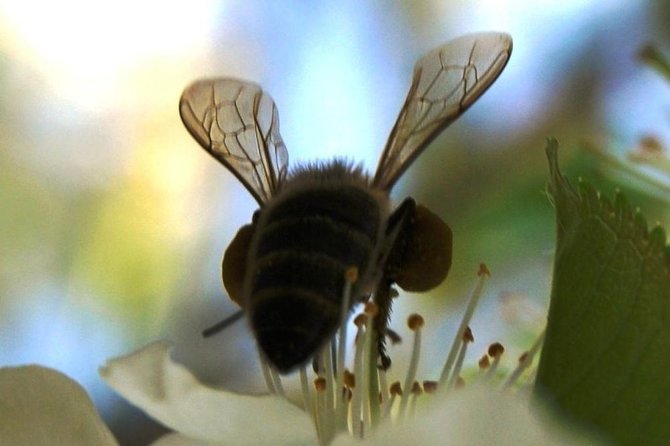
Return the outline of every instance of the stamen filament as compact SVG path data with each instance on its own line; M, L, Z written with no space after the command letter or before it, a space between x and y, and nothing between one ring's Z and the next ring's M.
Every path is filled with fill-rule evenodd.
M413 314L408 319L408 325L411 330L414 331L414 339L411 358L404 384L405 392L400 401L399 417L404 417L404 413L410 396L412 387L415 380L421 349L421 335L423 323L423 318L417 314Z
M386 407L389 403L391 397L389 391L387 380L387 375L385 370L381 369L378 372L379 380L379 384L381 388L381 392L380 393L381 397L380 408L381 413L380 415L380 419L386 418L385 413L386 415Z
M459 346L462 340L466 327L468 326L480 299L482 295L483 288L487 277L491 275L487 268L484 264L480 264L480 269L478 273L479 279L475 287L472 292L458 330L452 343L452 346L446 361L439 380L440 384L444 384L447 382L451 370L459 350Z
M259 361L261 370L267 387L270 393L277 393L272 380L269 364L265 361L263 357L259 353Z
M452 373L449 380L448 389L451 389L455 387L458 381L464 360L466 354L468 345L473 340L471 332L469 327L466 327L462 340L457 359Z
M307 375L307 371L305 366L300 367L300 375L301 391L304 405L305 409L309 414L315 424L316 424L316 417L314 404L309 387L309 383Z
M336 422L336 429L346 430L347 426L347 422L346 418L347 412L347 406L343 399L345 360L346 362L347 328L347 324L349 313L349 309L351 298L351 293L353 285L358 279L358 270L354 267L347 269L345 276L345 288L343 294L340 325L338 337L338 344L336 364L335 404Z
M533 389L537 374L537 366L528 375L525 380L520 386L518 390L517 394L527 396L529 397Z
M273 367L269 367L270 373L272 380L272 382L277 394L283 397L286 397L281 380L281 379L279 375Z
M321 356L321 366L325 375L325 391L324 412L325 416L323 421L326 438L331 438L334 434L334 427L335 420L333 416L334 404L334 386L335 380L333 372L333 366L330 345L328 344L322 349Z
M416 381L415 381L412 386L410 401L409 405L410 405L409 409L410 417L413 418L415 413L416 407L416 402L418 398L423 392L421 388L421 385Z
M367 431L371 421L370 415L371 411L371 404L372 396L370 391L371 387L372 375L376 372L376 368L372 363L372 358L376 358L376 347L373 342L376 338L374 330L374 320L378 310L377 306L370 301L365 308L365 312L367 316L364 338L362 373L363 380L361 388L362 402L361 412L362 428L362 436ZM375 375L374 381L375 386L379 384ZM371 352L375 348L375 355Z
M523 355L514 371L511 373L503 386L503 389L507 389L513 385L521 375L532 363L535 356L541 347L543 343L545 331L543 331L538 338L534 343L530 350Z
M391 416L391 412L394 404L396 400L396 394L392 394L389 400L385 402L383 413L382 415L382 419L387 419Z
M325 379L322 377L318 377L314 382L316 393L316 400L315 404L316 408L316 419L317 433L320 445L326 445L331 440L325 429L325 424L324 420L327 419L327 413L325 405Z
M378 356L377 337L374 331L373 324L370 324L369 331L370 335L370 339L366 341L367 356L366 363L368 368L367 373L367 396L370 420L370 425L373 427L378 424L381 416L380 411L380 404L376 404L379 400L379 369L376 365L376 360Z
M357 331L355 343L354 375L362 378L363 368L363 361L365 341L364 331L366 324L365 319L368 318L364 315L359 315L356 319ZM363 390L361 385L356 385L353 390L353 396L351 406L351 421L352 431L355 436L362 438L363 433L362 420L362 408Z
M384 409L384 418L390 418L394 403L399 395L401 398L403 393L400 383L397 381L390 385L389 389L391 397L388 403Z
M493 361L484 377L484 381L490 381L494 377L505 349L500 343L495 343L490 345L488 351L488 355L493 358Z

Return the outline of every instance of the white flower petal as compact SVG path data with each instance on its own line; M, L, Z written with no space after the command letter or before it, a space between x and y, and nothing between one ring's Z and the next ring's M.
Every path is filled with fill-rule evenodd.
M155 342L132 354L111 360L100 370L100 374L109 385L132 403L163 424L189 438L200 441L230 445L288 445L317 444L315 429L308 415L303 411L283 398L271 395L256 396L246 395L211 388L202 384L183 366L172 361L169 355L170 344L163 342Z
M511 446L538 445L549 446L589 444L598 444L591 438L580 438L575 432L559 431L555 426L549 427L542 418L531 412L528 402L516 396L483 386L474 386L451 392L448 396L437 394L431 397L436 399L433 404L418 408L414 418L403 423L382 423L364 444L381 446L414 444L421 445L447 444L475 446ZM331 446L347 446L361 443L348 436L339 436Z
M178 433L171 433L162 436L153 442L152 441L151 446L204 446L204 442L193 440Z
M0 368L0 438L3 445L117 445L114 437L102 421L84 389L77 383L60 372L40 366L24 366Z

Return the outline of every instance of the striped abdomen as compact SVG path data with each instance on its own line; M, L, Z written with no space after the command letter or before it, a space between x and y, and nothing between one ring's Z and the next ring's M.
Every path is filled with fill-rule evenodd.
M305 362L329 339L339 325L346 269L355 265L364 278L373 266L383 213L378 202L368 190L355 185L339 185L335 187L331 184L327 186L303 188L289 191L277 197L276 202L261 211L249 254L247 309L259 346L268 360L281 371L287 371Z

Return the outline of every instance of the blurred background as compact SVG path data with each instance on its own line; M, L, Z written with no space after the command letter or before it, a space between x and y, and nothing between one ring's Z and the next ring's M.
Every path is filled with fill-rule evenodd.
M410 194L446 220L454 231L454 262L448 281L432 293L398 298L393 326L404 335L404 317L415 310L427 316L431 335L419 373L426 379L436 379L464 299L475 282L479 263L485 261L492 273L481 308L473 323L475 360L493 340L508 344L512 359L530 345L543 326L550 289L554 233L553 210L545 194L546 173L545 142L550 135L559 138L561 164L571 178L586 177L610 196L617 187L626 191L652 222L670 223L667 199L636 187L583 147L588 145L618 153L635 145L641 136L652 135L661 142L670 140L670 90L662 77L635 59L639 48L649 41L670 54L670 5L667 1L593 0L541 0L532 5L519 0L437 1L231 1L193 0L189 3L148 1L0 1L0 207L0 366L37 363L59 369L83 384L122 444L145 444L164 430L113 394L98 378L97 369L104 361L162 337L175 343L175 356L205 381L244 391L262 391L254 344L244 322L213 338L201 339L200 331L235 311L220 283L221 255L239 227L249 221L257 204L229 172L200 149L183 128L176 107L182 88L198 77L227 75L259 82L272 94L279 108L282 132L293 164L342 155L373 170L408 88L414 62L426 51L464 33L491 30L506 31L514 37L514 50L506 71L480 101L431 145L393 190L397 201ZM407 352L402 345L391 352L397 365Z

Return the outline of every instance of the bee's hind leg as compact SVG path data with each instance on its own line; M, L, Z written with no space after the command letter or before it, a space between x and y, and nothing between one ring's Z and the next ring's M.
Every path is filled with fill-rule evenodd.
M377 342L379 357L379 367L384 370L388 369L391 365L391 360L386 351L386 339L388 335L392 339L400 338L392 330L390 336L388 327L391 314L392 300L398 293L393 287L395 276L400 268L403 254L406 246L407 230L415 212L416 204L412 198L406 198L390 217L387 226L385 247L380 256L380 264L384 265L383 270L383 275L374 294L374 301L379 309L374 321L374 327L377 338Z

